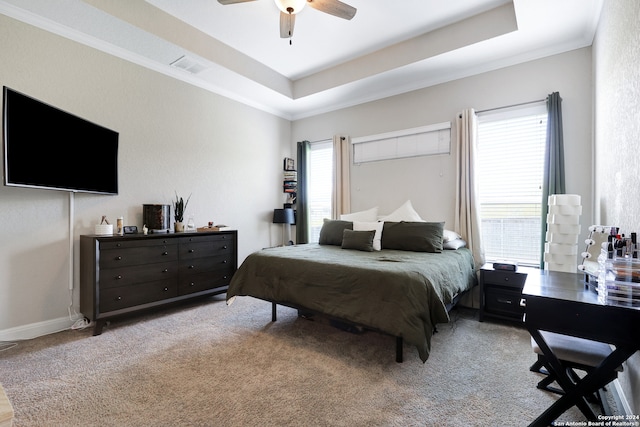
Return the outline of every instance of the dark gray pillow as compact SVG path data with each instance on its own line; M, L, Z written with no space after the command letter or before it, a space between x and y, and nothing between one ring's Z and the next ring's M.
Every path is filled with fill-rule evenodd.
M320 232L319 239L319 245L334 245L341 246L343 238L343 231L346 229L353 230L353 223L349 221L336 220L324 219L324 222Z
M382 249L393 249L410 251L440 253L443 249L443 232L444 222L384 222L382 237Z
M342 249L353 249L370 252L374 251L373 242L375 234L375 230L367 231L355 231L347 229L344 229L343 234L342 245Z

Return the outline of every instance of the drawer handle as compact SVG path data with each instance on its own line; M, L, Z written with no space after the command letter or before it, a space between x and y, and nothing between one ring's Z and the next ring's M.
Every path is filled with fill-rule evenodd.
M122 300L122 296L117 296L116 299L116 301L121 301Z
M168 252L166 251L162 253L162 256L164 256L168 255Z
M118 280L122 279L122 276L121 275L117 275L116 278Z
M518 304L522 307L526 307L526 300L527 299L523 298L520 300L520 304Z
M196 251L193 249L189 249L188 251L189 253L193 253Z
M225 264L229 261L226 260L223 260L222 263Z
M189 267L189 269L193 269L196 267L193 265L189 265L188 269Z
M509 281L509 277L505 277L504 279L505 281Z
M168 287L165 287L164 290L165 292L168 291Z
M195 283L193 282L191 282L189 286L193 287L194 285L195 287Z
M226 279L225 280L229 277L226 275L222 277L224 278L222 279Z
M117 243L116 245L117 247L121 247L122 246L121 243Z
M122 257L120 256L118 256L114 259L117 261L122 260Z
M222 249L227 249L228 248L227 245L223 245Z
M499 303L508 304L512 304L512 301L511 300L498 298L497 300Z
M168 272L168 269L165 269L161 272L166 273Z

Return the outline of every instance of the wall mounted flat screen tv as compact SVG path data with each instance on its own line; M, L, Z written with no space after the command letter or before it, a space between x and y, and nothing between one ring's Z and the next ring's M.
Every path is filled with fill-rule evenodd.
M4 184L8 186L27 187L105 194L118 194L118 133L46 104L5 86L3 90L3 130Z

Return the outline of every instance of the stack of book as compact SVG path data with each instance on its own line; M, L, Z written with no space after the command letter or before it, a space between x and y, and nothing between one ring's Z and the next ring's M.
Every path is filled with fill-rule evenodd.
M283 189L285 193L291 193L295 194L297 191L297 172L290 170L285 170L284 173Z

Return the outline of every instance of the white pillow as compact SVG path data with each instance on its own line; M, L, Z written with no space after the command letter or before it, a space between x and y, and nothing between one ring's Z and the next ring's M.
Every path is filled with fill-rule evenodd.
M382 218L383 221L392 222L408 221L413 222L425 222L420 216L414 209L410 200L407 200L405 203L390 214Z
M461 239L461 236L457 233L453 231L445 229L443 231L443 242L447 242L458 239Z
M462 247L466 247L466 243L463 239L459 238L460 239L454 239L450 241L443 243L443 249L456 250Z
M349 221L356 221L373 222L377 220L378 214L378 207L376 207L366 210L348 214L344 214L340 215L340 220ZM367 230L360 230L363 231L369 231Z
M372 222L367 222L353 221L353 231L370 231L375 230L375 233L373 243L373 247L374 251L381 251L381 242L382 230L385 223L376 221Z

